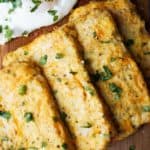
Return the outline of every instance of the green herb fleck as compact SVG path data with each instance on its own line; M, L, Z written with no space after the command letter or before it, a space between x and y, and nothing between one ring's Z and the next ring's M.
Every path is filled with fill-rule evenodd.
M117 58L111 57L111 60L109 61L113 62L116 61Z
M22 36L26 36L24 37L28 36L29 32L28 34L28 31L24 31L22 34Z
M61 53L57 53L55 58L57 59L61 59L65 56Z
M33 114L30 112L26 112L24 115L25 120L27 123L30 122L34 120Z
M8 121L11 117L11 113L7 111L0 111L0 117L1 117L7 120Z
M24 51L24 55L28 55L30 53L28 51Z
M68 145L65 143L62 144L62 149L65 150L69 149L68 148Z
M115 94L115 98L116 100L120 99L122 93L122 89L119 87L114 83L109 83L109 89Z
M12 6L11 10L10 8L8 12L10 14L12 12L17 8L20 7L22 7L22 0L5 0L5 2L11 2ZM3 1L4 0L2 0L2 1ZM1 2L1 1L0 0L0 2Z
M57 10L50 10L47 12L53 16L55 16L57 14Z
M55 14L57 14L57 10L49 10L48 13L53 16L53 21L57 21L58 19L58 15Z
M94 89L88 86L85 86L84 89L89 92L89 94L93 96L95 93Z
M63 80L61 78L57 78L57 81L61 82Z
M21 7L22 5L22 0L12 0L14 1L11 0L13 7L14 8Z
M47 142L42 142L41 148L42 147L43 148L47 147Z
M12 4L14 9L18 7L21 7L22 5L22 0L11 0Z
M108 80L112 78L112 73L110 69L106 66L103 66L104 72L101 72L100 75L100 80L104 81Z
M23 95L22 96L26 94L27 92L27 86L26 85L22 85L20 86L18 91L19 95Z
M76 72L71 70L70 72L72 75L76 75L78 73Z
M0 25L0 33L2 33L3 29L2 25Z
M135 145L130 145L129 150L135 150L136 149Z
M142 108L143 112L150 112L150 106L143 106Z
M48 57L49 56L45 55L41 57L39 62L41 66L42 65L45 65L47 62Z
M103 68L104 72L100 72L96 71L96 73L91 75L93 83L94 82L100 81L98 80L104 81L108 80L112 78L112 73L110 69L106 66L103 66Z
M86 125L80 126L83 128L91 128L92 126L92 124L88 122Z
M5 136L6 137L2 137L0 138L2 142L9 141L9 138Z
M58 20L58 16L54 16L53 21L57 21Z
M97 38L97 34L94 30L93 34L93 38Z
M4 35L5 37L8 41L12 39L13 32L12 28L11 30L9 26L5 26L4 31Z
M37 10L41 3L41 0L32 0L33 4L34 2L34 7L29 11L32 12L33 12Z

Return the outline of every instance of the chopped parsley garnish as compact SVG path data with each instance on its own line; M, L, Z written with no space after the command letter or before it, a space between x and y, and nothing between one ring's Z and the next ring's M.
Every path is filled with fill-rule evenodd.
M94 36L92 37L97 38L97 34L94 30L93 35Z
M83 128L91 128L92 126L92 124L88 122L86 125L80 126Z
M58 19L57 10L49 10L48 12L52 17L53 15L53 21L57 21Z
M2 33L3 29L2 25L0 25L0 33Z
M26 112L24 115L25 120L27 123L30 122L34 120L33 114L30 112Z
M129 150L135 150L136 149L135 145L130 145Z
M143 106L142 108L143 112L150 112L150 106Z
M0 0L0 3L9 2L11 1L9 0Z
M9 141L9 139L6 135L5 137L2 137L0 138L2 142L7 141Z
M36 11L41 4L41 0L32 0L33 4L34 2L34 7L29 11L32 12Z
M67 117L67 114L65 112L61 112L60 116L63 122L65 122Z
M0 111L0 117L4 118L8 121L11 117L11 113L7 111Z
M112 62L116 61L117 58L113 57L111 57L110 61Z
M23 95L22 96L26 94L27 90L27 86L25 85L21 85L18 90L19 95Z
M111 71L107 66L103 66L104 72L101 72L100 75L100 80L105 81L110 79L111 77L112 79L112 72Z
M12 39L13 34L13 30L8 26L5 26L3 30L4 34L4 36L8 41Z
M53 16L55 16L57 14L57 10L50 10L47 12Z
M54 16L53 21L57 21L58 20L58 16Z
M28 55L30 53L28 51L24 51L24 55Z
M10 0L13 6L13 9L17 9L15 8L20 7L22 6L22 0Z
M72 70L69 72L73 75L75 75L79 72L72 71Z
M68 145L65 143L62 144L62 149L65 150L69 149L68 148Z
M116 100L120 99L122 93L122 89L119 87L114 83L109 83L109 89L112 90L110 91L114 93L114 97Z
M55 58L57 59L61 59L65 56L61 53L57 53Z
M47 147L47 142L42 142L41 147L43 148Z
M33 12L37 10L39 6L40 5L36 5L29 11Z
M108 80L112 78L112 73L110 69L106 66L103 66L103 70L105 71L101 72L96 71L96 73L92 75L92 79L94 83L95 82L100 81L98 80L104 81Z
M95 93L94 89L88 86L85 86L84 89L89 92L89 94L93 96Z
M134 44L134 40L132 39L128 39L125 43L126 46L129 47L133 45Z
M58 77L57 80L57 81L61 82L62 80L62 79Z
M24 31L22 34L22 36L28 36L28 31Z
M41 57L39 62L41 66L42 65L45 65L47 62L48 57L49 56L45 55Z
M21 7L22 5L22 0L0 0L0 3L4 3L9 2L12 4L12 7L9 11L9 13L13 12L17 7Z

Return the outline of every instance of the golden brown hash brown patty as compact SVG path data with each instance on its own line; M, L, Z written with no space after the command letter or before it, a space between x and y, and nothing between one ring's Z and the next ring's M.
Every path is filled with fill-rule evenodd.
M4 66L8 66L7 65L17 61L33 61L40 65L51 86L53 90L63 117L67 123L74 139L79 150L92 149L90 150L99 148L101 150L105 149L105 147L110 140L110 131L112 130L112 126L108 121L105 114L105 108L104 108L100 98L99 98L95 89L91 83L83 64L85 62L81 60L78 54L78 47L72 37L68 36L68 28L69 27L65 26L49 34L46 34L36 39L31 43L15 51L8 54L5 58L4 62Z
M48 85L45 79L41 74L39 68L33 65L25 63L14 63L14 64L6 67L0 71L0 146L2 150L15 149L19 149L23 148L28 149L41 149L45 148L51 150L62 150L65 144L70 149L74 149L70 142L70 138L67 134L66 130L63 125L61 121L55 105L54 100L50 93Z
M75 29L68 31L68 34L72 35L76 39L78 39L81 44L83 48L81 50L84 54L84 58L86 61L87 68L92 77L96 84L99 90L105 99L113 114L115 119L119 126L121 134L116 138L121 139L131 134L140 126L145 123L150 122L150 101L146 85L140 71L137 66L128 53L123 44L120 36L118 32L115 24L110 14L106 11L99 9L99 3L91 3L87 5L76 9L70 17L70 21L73 25Z
M124 38L126 47L127 47L133 56L135 60L139 65L142 70L144 77L150 79L150 36L145 27L145 23L140 17L137 13L135 6L129 1L131 0L104 0L106 1L96 2L91 2L91 7L101 8L109 10L113 15L115 18L117 22L117 24L121 33Z

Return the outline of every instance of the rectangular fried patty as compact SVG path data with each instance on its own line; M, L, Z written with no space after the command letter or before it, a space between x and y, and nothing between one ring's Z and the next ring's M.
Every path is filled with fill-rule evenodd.
M92 79L97 84L98 89L105 99L114 116L115 119L119 126L120 134L117 138L121 139L131 134L141 125L150 121L150 101L146 85L140 72L137 66L128 53L123 44L114 22L111 16L107 11L101 10L96 6L100 3L92 3L85 6L76 9L70 17L70 21L73 25L75 29L68 31L68 34L72 35L76 39L78 39L82 46L81 50L86 61L86 67L91 75Z
M17 150L22 149L37 149L62 150L65 144L70 149L74 149L70 142L70 138L67 133L59 116L53 97L51 96L47 82L40 72L39 68L33 65L25 63L14 63L14 64L6 67L0 71L0 149L4 150L13 149Z
M131 0L106 0L100 2L92 3L90 4L94 7L110 10L109 11L112 13L116 20L119 28L120 32L124 38L124 42L127 48L128 48L135 60L139 65L142 70L144 77L148 79L147 81L149 81L150 77L150 34L146 31L145 24L145 23L138 14L136 9L134 5L129 1Z
M78 54L78 47L74 41L73 38L68 35L67 25L49 34L44 35L36 39L31 43L7 55L4 61L5 66L16 61L33 61L40 65L52 88L64 120L67 124L75 140L76 145L79 150L92 149L90 150L99 148L101 150L105 149L105 147L110 140L110 136L111 126L107 119L105 113L105 109L100 98L99 98L95 89L91 83L83 64L85 62L81 60Z

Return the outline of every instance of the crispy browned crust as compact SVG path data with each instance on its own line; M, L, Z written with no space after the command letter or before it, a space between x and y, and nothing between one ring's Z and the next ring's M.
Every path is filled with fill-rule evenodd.
M112 73L112 77L106 81L102 81L98 80L96 84L100 93L102 94L110 108L113 114L115 119L119 126L120 134L116 139L122 139L135 132L138 127L145 123L150 122L150 112L143 112L142 108L146 105L150 106L150 101L148 91L144 80L142 76L140 71L134 61L130 56L125 47L119 34L113 19L109 13L101 8L101 2L94 2L84 6L76 9L70 17L70 23L76 28L71 31L68 31L68 33L72 34L75 38L79 40L83 48L82 49L84 57L89 63L87 64L87 68L90 74L95 74L98 72L102 72L104 71L103 67L106 66L109 68ZM114 92L113 94L109 87L110 83L114 83L122 89L122 95L118 101L114 99Z
M43 56L47 55L47 63L44 65L40 65L51 86L54 91L58 90L55 95L60 111L65 112L67 115L66 122L70 130L75 137L75 141L78 149L84 150L89 148L90 149L96 149L98 146L101 150L105 149L110 140L110 133L112 129L113 125L109 121L105 112L105 107L104 107L101 99L98 95L95 89L91 83L87 72L84 67L83 62L78 53L78 47L75 42L73 38L69 35L68 30L68 26L66 25L55 31L51 33L40 36L31 43L13 52L8 54L5 58L4 62L4 66L17 61L27 61L34 62L39 65L40 60ZM87 125L92 124L87 129L83 126ZM28 51L28 55L24 55L24 51Z
M60 148L65 142L68 145L69 149L74 149L74 146L70 143L72 143L66 129L63 124L61 120L55 103L52 95L50 91L46 80L41 74L40 69L36 66L32 64L22 63L14 63L6 67L0 71L0 115L0 124L1 128L0 135L0 144L2 149L6 150L11 148L18 149L23 148L27 149L33 147L40 149L44 141L47 149L52 150L57 150L59 144ZM2 112L9 112L9 117L2 115ZM32 114L32 116L25 116L26 112Z

